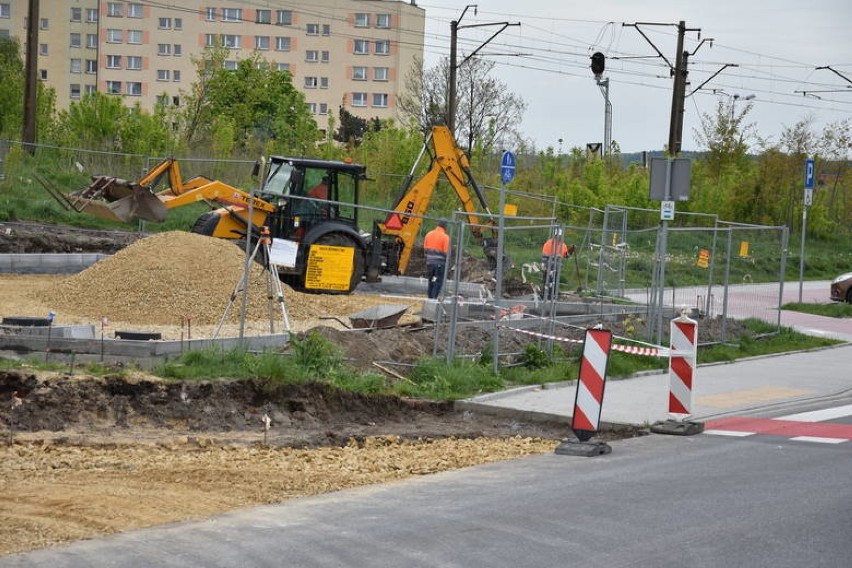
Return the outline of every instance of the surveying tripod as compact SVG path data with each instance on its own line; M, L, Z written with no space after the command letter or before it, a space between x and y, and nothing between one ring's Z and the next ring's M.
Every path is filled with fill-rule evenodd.
M290 331L290 325L285 303L285 298L281 282L277 274L277 270L271 262L271 236L267 226L262 226L261 234L232 293L228 304L220 320L214 335L214 339L218 337L221 329L238 297L247 292L250 278L251 268L259 251L263 249L264 269L267 275L267 293L270 334L275 332L275 319L273 315L273 302L277 302L280 308L285 331ZM245 320L245 313L241 313L240 335L242 338Z

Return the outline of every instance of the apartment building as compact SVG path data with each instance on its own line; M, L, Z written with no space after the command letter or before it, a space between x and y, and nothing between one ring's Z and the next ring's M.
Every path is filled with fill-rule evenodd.
M290 71L294 85L303 92L320 128L326 128L329 115L336 116L341 106L359 117L399 118L396 104L410 69L423 57L425 13L414 1L380 0L193 1L158 1L40 0L38 78L56 90L58 108L64 108L87 92L97 91L122 97L126 104L152 109L157 102L180 106L182 96L196 79L193 61L207 47L221 43L230 50L224 66L233 67L256 51L276 69ZM28 0L0 0L0 37L18 38L23 51L25 47Z

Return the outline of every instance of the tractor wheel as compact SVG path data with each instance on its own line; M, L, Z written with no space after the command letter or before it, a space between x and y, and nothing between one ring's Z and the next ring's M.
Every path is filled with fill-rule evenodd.
M852 287L850 287L847 291L845 299L846 303L851 304L852 304Z
M211 211L203 214L197 218L190 232L208 236L212 236L220 220L220 216L214 212Z

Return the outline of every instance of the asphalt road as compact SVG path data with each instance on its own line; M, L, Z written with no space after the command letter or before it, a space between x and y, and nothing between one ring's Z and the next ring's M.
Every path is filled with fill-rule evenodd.
M588 458L552 454L477 467L390 484L341 492L237 512L202 521L148 529L0 559L0 567L107 567L138 568L154 566L256 567L273 566L326 567L550 567L554 566L613 567L848 567L852 552L849 528L852 524L852 454L848 447L753 436L745 438L704 434L690 437L655 435L612 443L612 454Z

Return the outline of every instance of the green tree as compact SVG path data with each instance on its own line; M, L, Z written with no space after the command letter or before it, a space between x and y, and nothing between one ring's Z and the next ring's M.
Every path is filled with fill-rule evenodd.
M20 47L16 40L5 38L0 38L0 137L6 138L17 139L21 137L23 125L23 115L25 76L24 65L20 52ZM46 86L40 80L37 84L37 99L36 120L39 141L49 140L53 129L53 120L55 109L55 95L54 90Z
M494 68L494 62L473 57L459 67L457 77L456 136L459 141L464 140L469 154L477 144L487 152L496 148L517 147L522 137L517 127L526 108L526 104L521 97L512 92L505 83L490 75ZM449 80L449 58L443 58L435 67L421 71L415 65L415 70L406 77L405 92L400 96L399 107L405 117L413 121L426 133L433 126L445 123L447 112L447 87Z
M194 60L198 76L188 92L182 93L185 104L178 117L184 141L190 146L209 146L214 136L213 128L218 118L227 118L234 132L234 149L249 154L265 151L302 154L311 153L318 139L319 131L302 94L293 86L290 72L277 70L256 52L249 57L238 62L235 69L227 69L224 65L229 52L220 46L206 49L198 59Z

